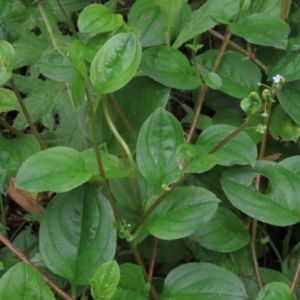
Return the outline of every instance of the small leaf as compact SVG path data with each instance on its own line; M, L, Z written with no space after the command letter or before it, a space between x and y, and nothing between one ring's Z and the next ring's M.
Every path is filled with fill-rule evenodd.
M233 205L246 214L262 222L278 226L290 226L300 221L300 198L297 196L300 192L300 185L297 176L285 168L276 163L267 161L258 161L253 170L248 167L232 169L225 172L222 177L221 182L225 194ZM252 180L260 174L269 178L271 191L265 195L258 193L252 185Z
M107 300L111 299L115 292L120 278L120 272L119 267L116 261L113 261L105 263L104 264L100 266L93 276L91 280L91 293L94 299L97 300Z
M241 220L233 213L229 210L225 208L219 207L215 215L205 224L197 231L190 236L189 239L197 241L201 245L207 249L219 252L224 252L226 253L235 251L240 249L244 247L248 244L250 240L250 236Z
M98 92L103 94L115 91L119 89L129 82L134 75L139 65L142 52L140 43L137 37L130 33L120 33L109 39L98 52L94 58L91 65L91 80Z
M222 85L222 80L220 76L216 73L212 72L209 72L203 79L208 86L213 89L220 89Z
M6 41L4 40L0 40L0 86L3 85L11 78L14 67L15 55L15 51L12 45Z
M186 56L179 51L165 46L162 46L154 48L150 48L143 52L140 69L154 80L169 87L179 89L186 90L190 90L195 89L200 86L200 79L191 66Z
M18 172L16 178L16 187L32 192L52 191L53 192L66 192L88 181L92 176L92 172L86 169L82 156L75 149L64 147L54 147L35 154L30 157L23 163Z
M47 208L46 212L43 216L40 229L40 250L44 261L49 269L55 273L67 279L74 284L81 285L86 285L101 265L106 262L112 260L115 254L116 244L116 228L113 213L108 201L99 189L91 185L86 184L65 193L59 194L51 201Z
M235 300L247 300L248 298L245 288L241 280L234 274L222 268L212 264L203 262L199 263L188 263L175 268L166 276L163 293L160 298L162 300L173 300L206 299L215 298Z
M222 147L213 154L218 158L218 164L228 166L239 164L244 165L249 164L254 165L256 161L257 153L257 148L255 143L245 132L241 132L230 140ZM233 131L237 128L229 125L221 124L223 125L213 125L204 130L196 143L199 153L199 155L205 155L210 151Z
M241 106L242 110L246 112L247 116L248 117L252 116L261 106L262 104L261 100L256 92L251 92L253 93L250 93L249 97L245 98L241 101Z
M269 283L263 287L260 291L256 300L261 300L286 299L292 299L292 294L290 288L287 284L279 282L272 282L274 283Z
M181 238L189 236L212 218L216 211L219 201L214 194L200 187L188 186L186 187L179 187L172 192L155 210L151 215L146 222L146 227L152 235L160 239L169 240Z
M138 137L137 146L137 160L138 166L143 176L150 182L154 184L157 188L161 189L162 185L164 184L168 185L180 178L179 168L176 162L176 150L179 145L184 143L183 132L181 125L174 116L163 109L159 108L146 120L142 127Z
M22 111L22 110L14 92L10 90L4 88L0 88L0 113L5 112L14 111L12 110Z
M289 34L290 30L289 25L278 17L267 14L256 13L258 14L253 14L247 17L245 21L241 24L235 23L229 24L230 31L234 34L242 37L251 43L264 46L268 46L283 49L285 49L287 42L287 38Z
M26 263L22 262L18 263L12 267L1 277L0 282L0 299L29 299L50 300L54 300L55 298L51 290L43 278L40 273Z
M85 82L85 81L81 75L77 72L76 71L72 84L72 98L74 106L77 108L81 105L84 99L86 89Z
M78 27L80 32L87 32L95 34L110 31L121 26L123 22L122 15L118 14L113 14L105 5L97 4L91 4L86 7L83 10L80 14L78 20Z

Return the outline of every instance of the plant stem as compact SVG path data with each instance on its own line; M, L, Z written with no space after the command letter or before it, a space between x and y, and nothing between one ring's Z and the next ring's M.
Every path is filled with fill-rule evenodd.
M21 107L23 113L30 127L32 132L39 143L42 150L46 149L47 147L44 142L41 138L31 118L25 105L17 87L13 79L11 78L9 81L12 88Z
M49 286L60 296L64 299L69 300L73 300L66 292L61 289L45 275L29 260L26 256L9 241L1 232L0 235L0 241L4 244L20 259L29 265L37 271L38 271Z
M144 206L140 192L137 180L136 168L135 167L134 161L129 148L125 141L123 139L118 132L111 119L108 108L107 103L107 98L105 98L110 96L104 96L103 103L103 108L105 117L108 124L110 128L116 139L122 147L124 150L128 158L130 165L131 169L132 169L130 177L137 197L139 201L140 209L142 213L144 209Z
M86 88L86 95L89 108L89 112L90 116L92 129L93 143L99 172L102 179L103 186L106 193L109 201L114 213L115 218L120 225L123 224L122 219L118 211L112 194L107 181L104 169L98 142L96 125L95 118L94 109L90 94L88 88Z
M299 281L300 269L300 258L299 256L298 261L297 268L294 276L292 282L291 286L291 290L292 296L295 292L297 287L298 279Z
M68 16L61 2L61 0L57 0L57 2L67 22L67 23L73 34L78 40L79 38L79 37L72 22Z
M76 285L75 284L71 284L71 294L73 299L76 299L77 292L76 291Z
M284 22L286 18L287 9L288 1L289 0L282 0L281 13L281 18Z
M4 229L4 233L6 237L7 236L6 217L4 208L3 201L2 193L0 193L0 203L1 217L1 221L3 225Z
M257 220L255 219L253 219L252 228L251 240L250 244L252 259L254 266L256 276L258 285L261 290L263 287L262 279L261 276L258 263L257 261L256 248L256 242L257 224Z
M229 41L228 44L241 53L249 57L261 70L266 71L266 67L262 62L257 59L253 53L246 50L235 43L231 41ZM225 37L216 31L212 29L210 29L209 32L214 36L221 40L224 40L225 38Z
M189 131L187 137L187 142L190 142L194 133L199 116L203 105L206 93L208 88L207 84L203 84L200 91L198 99L196 103L196 105L195 114ZM228 25L226 28L225 33L225 37L223 40L220 48L218 52L217 56L211 69L211 72L215 72L217 69L220 63L227 46L231 36Z
M12 126L8 123L7 123L5 119L1 118L0 119L0 125L11 132L12 133L18 137L20 137L26 134L22 133L24 132L18 130Z
M112 9L112 13L116 13L117 8L118 0L114 0Z
M148 281L151 282L152 280L152 279L155 263L157 251L158 242L158 238L154 237L153 242L152 253L151 258L149 264L148 277Z

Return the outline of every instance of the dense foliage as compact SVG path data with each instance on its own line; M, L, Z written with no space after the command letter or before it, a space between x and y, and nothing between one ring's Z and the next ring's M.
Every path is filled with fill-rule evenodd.
M298 139L300 135L300 56L300 6L297 0L139 0L135 1L49 0L2 0L0 4L0 232L0 299L26 299L179 300L210 299L238 300L255 299L295 299L300 297L299 278L300 162Z

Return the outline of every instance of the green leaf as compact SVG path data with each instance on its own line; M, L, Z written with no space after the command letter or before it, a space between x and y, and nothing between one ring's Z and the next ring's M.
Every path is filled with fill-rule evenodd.
M179 51L165 46L162 46L154 48L150 48L143 52L142 59L140 65L140 69L154 80L169 87L179 89L186 90L190 90L195 89L200 86L200 79L191 66L186 56Z
M123 17L119 14L113 14L106 6L99 4L91 4L86 7L83 10L80 14L78 20L78 27L80 32L87 32L95 34L110 31L121 26L123 22Z
M250 14L261 13L275 16L279 17L281 16L282 6L282 1L280 0L253 0L251 1ZM291 5L291 1L288 1L287 6L287 13L288 13L290 5Z
M272 111L270 118L269 130L274 139L276 139L276 140L280 137L282 141L292 141L296 142L298 138L300 135L300 125L294 122L292 118L286 113L280 105L277 105Z
M140 34L140 40L143 47L155 46L165 44L166 40L165 33L167 29L162 13L159 6L155 4L155 0L137 0L132 6L129 12L128 17L128 25L137 28ZM171 39L176 38L177 33L185 22L187 22L192 12L190 7L187 3L180 11L174 23L174 25L171 29Z
M28 158L19 169L16 178L16 187L32 192L50 191L55 192L66 192L86 182L91 178L93 173L86 169L83 157L76 150L65 147L55 147L37 153Z
M261 289L256 300L269 300L278 299L287 300L292 299L292 294L289 286L283 283L279 282L274 282L266 285Z
M209 72L203 79L208 86L213 89L220 89L222 86L222 80L221 78L218 74L213 72Z
M91 280L91 293L94 299L97 300L107 300L111 299L116 290L116 288L120 278L120 272L119 267L116 261L110 261L112 262L107 262L100 266L93 276Z
M9 181L11 177L15 176L21 164L29 157L40 150L39 144L34 136L28 134L16 139L10 140L5 139L0 133L0 192L6 195L9 185Z
M287 169L293 173L300 179L300 156L298 155L294 156L292 156L285 159L279 162L280 163L278 164Z
M275 63L274 63L268 67L266 72L270 81L275 75L279 74L285 78L286 82L288 82L300 79L300 71L298 67L297 69L297 65L300 64L300 58L298 52L299 51L290 51L292 52L286 51L288 52L283 52L281 56L277 59Z
M99 189L87 184L69 192L60 194L55 197L48 206L41 223L40 232L40 250L47 267L55 273L78 285L86 285L100 266L104 263L112 260L115 254L116 246L116 229L115 222L111 208L108 201Z
M199 156L197 149L197 147L191 144L188 144L184 143L186 144L182 144L177 148L176 155L176 161L178 165L179 169L181 169L183 173L197 173L199 174L207 171L211 169L217 164L218 160L216 156L210 154L206 155L203 157Z
M141 45L137 37L130 33L120 33L109 39L98 52L94 58L91 65L91 80L98 92L103 94L115 91L119 89L129 82L134 75L139 65L142 53Z
M242 282L236 275L224 269L209 263L201 263L188 263L175 268L166 276L164 289L160 299L163 300L179 300L202 299L207 299L214 298L236 300L246 300L248 297Z
M212 218L216 211L220 200L212 193L205 189L198 187L188 186L186 187L179 187L172 192L154 211L147 220L145 225L151 234L160 239L169 240L181 238L189 236Z
M254 91L258 91L257 83L261 82L261 73L257 66L252 62L241 54L237 52L232 51L228 51L222 56L222 60L216 72L222 80L222 85L220 88L220 90L227 94L237 98L242 98L247 97L250 93ZM196 61L198 66L199 71L204 78L210 72L216 58L218 50L209 50L200 55L196 57Z
M0 86L4 84L10 79L12 75L12 71L14 68L15 55L15 51L12 45L6 41L4 40L0 40Z
M219 22L228 24L231 20L232 16L238 13L240 9L239 1L231 0L223 0L221 6L219 0L209 0L203 5L192 13L190 20L187 21L181 31L174 43L172 47L176 49L180 47L184 43L189 40L215 26Z
M300 104L298 100L299 99L300 85L300 81L294 81L296 82L286 83L283 88L283 89L279 91L278 96L279 101L282 107L291 118L299 125L300 125Z
M161 189L162 185L168 185L180 178L179 169L176 162L176 150L179 145L184 143L183 132L181 125L174 116L163 109L159 108L147 119L142 127L138 137L137 146L137 163L142 175L150 182L154 184L156 187Z
M0 113L5 112L14 111L12 110L22 111L22 110L14 92L10 90L4 88L0 88Z
M261 107L262 103L260 98L256 92L251 92L253 93L250 93L249 97L243 99L240 104L243 111L245 111L247 115L247 117L250 117Z
M246 214L262 222L278 226L287 226L299 222L300 218L300 201L298 195L300 191L299 179L292 172L276 163L267 161L258 161L253 170L247 168L241 168L229 170L223 174L221 181L222 186L225 193L228 198L233 205ZM266 177L270 180L270 191L265 195L258 193L252 185L252 180L260 174Z
M1 277L0 282L0 299L29 299L50 300L54 300L55 298L51 290L42 277L39 272L27 264L22 262L15 265L11 268Z
M231 139L222 147L213 154L218 158L218 164L222 165L229 166L237 164L244 165L249 164L254 165L256 161L257 153L257 148L255 143L245 132L241 132ZM199 153L199 155L205 155L210 151L232 132L237 128L229 125L221 124L223 125L213 125L204 130L200 136L196 143Z
M39 70L42 75L55 81L66 82L72 82L75 75L75 69L67 58L63 55L62 55L58 49L52 49L50 50L46 50L43 54L38 64Z
M290 30L289 25L278 17L267 14L256 13L258 14L253 14L247 17L242 24L232 23L229 27L231 32L234 34L242 37L251 43L264 46L268 46L283 49L285 49L287 44L288 39L287 38L289 34Z
M72 84L72 98L74 106L74 107L78 108L82 103L83 102L86 90L85 80L83 78L78 72L76 72Z
M205 224L198 230L189 237L192 240L194 240L207 249L219 252L226 252L224 253L232 252L238 250L242 248L248 244L250 240L249 234L241 220L233 213L229 210L225 208L219 207L215 215Z
M119 178L128 176L131 172L132 170L129 168L124 168L117 157L100 150L100 152L105 173L107 179ZM91 148L81 153L81 157L82 156L84 160L85 168L89 171L93 172L93 177L91 180L99 181L101 177L100 176L98 167L94 148Z
M110 299L114 300L127 299L142 300L146 300L149 298L146 295L148 291L148 288L144 280L142 271L140 267L136 265L128 263L120 265L120 279L115 295Z

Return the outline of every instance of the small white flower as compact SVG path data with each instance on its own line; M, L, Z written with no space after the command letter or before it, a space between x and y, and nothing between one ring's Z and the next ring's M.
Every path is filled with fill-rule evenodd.
M277 75L274 77L273 78L274 83L279 83L281 80L281 76L279 75Z

